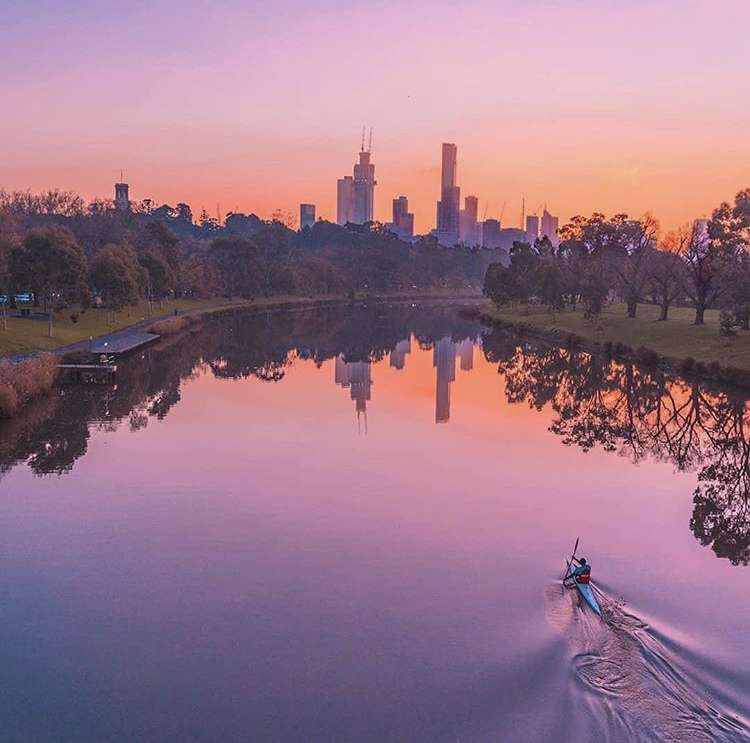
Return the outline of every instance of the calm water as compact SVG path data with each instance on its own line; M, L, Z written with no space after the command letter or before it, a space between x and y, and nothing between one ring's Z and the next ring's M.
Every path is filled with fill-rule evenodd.
M172 340L123 365L116 389L64 387L0 429L0 493L3 507L0 585L0 653L2 741L750 741L750 501L750 407L743 396L559 348L541 348L459 318L454 308L382 306L236 316L213 320L187 339ZM606 622L583 610L558 582L575 537L591 562Z

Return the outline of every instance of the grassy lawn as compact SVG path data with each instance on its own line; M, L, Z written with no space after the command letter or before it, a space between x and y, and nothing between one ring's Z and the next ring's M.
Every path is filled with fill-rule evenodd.
M124 309L116 314L114 323L108 310L91 308L82 314L78 308L71 308L55 316L52 337L48 337L47 319L26 319L11 317L7 319L8 328L4 331L0 322L0 356L28 353L41 350L49 350L112 332L148 319L148 305L144 300L138 304ZM154 305L152 316L154 320L160 317L172 315L175 308L181 311L197 310L227 306L238 306L269 307L286 302L302 303L328 299L346 299L345 296L306 297L294 296L258 297L252 303L242 300L231 300L220 298L196 299L178 299ZM366 295L384 299L390 297L430 297L447 298L476 297L479 292L462 289L426 289L421 289L387 293L374 292L370 294L364 291L356 293L359 299ZM78 322L74 323L70 318L74 313L78 313Z
M143 301L138 304L118 312L112 324L110 311L103 309L90 308L82 315L78 309L70 309L56 315L53 324L53 336L49 338L47 320L27 319L8 317L8 330L3 330L0 322L0 356L24 353L40 350L52 349L111 332L146 319L148 315L148 304ZM229 300L218 298L208 299L182 299L163 302L160 306L154 303L153 318L172 314L175 307L181 310L189 310L226 304L230 304ZM78 312L79 318L76 324L71 319L71 314Z
M519 322L550 330L556 330L562 333L573 333L589 340L601 342L621 342L635 349L642 346L652 349L662 355L678 359L692 357L697 361L709 362L717 361L724 366L732 366L750 370L750 333L739 331L736 337L728 339L719 335L719 310L706 310L704 326L693 326L694 312L691 308L672 308L668 322L658 322L659 308L652 305L639 305L636 319L627 319L624 304L610 305L596 322L586 321L582 311L567 310L552 316L544 308L530 307L528 313L522 308L498 310L492 306L488 313L508 322Z

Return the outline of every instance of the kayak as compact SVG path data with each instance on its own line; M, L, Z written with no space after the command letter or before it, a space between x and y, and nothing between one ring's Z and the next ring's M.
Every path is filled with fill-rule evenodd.
M593 611L598 615L601 616L601 610L595 596L592 588L590 584L586 584L580 583L575 579L575 585L582 597Z

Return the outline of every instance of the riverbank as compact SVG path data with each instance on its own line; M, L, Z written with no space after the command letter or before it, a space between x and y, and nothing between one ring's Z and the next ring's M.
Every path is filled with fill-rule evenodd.
M48 337L47 319L7 318L7 329L0 328L0 358L17 358L33 355L43 351L50 351L60 354L85 348L92 337L96 341L104 341L114 334L144 329L161 320L177 315L194 318L213 313L245 308L266 309L278 309L313 306L321 306L351 301L349 297L341 295L307 297L291 296L262 297L252 300L232 300L219 298L174 300L155 305L149 317L148 304L144 301L116 313L113 321L109 310L92 308L83 311L76 307L57 314L53 322L53 337ZM480 298L476 291L426 289L406 292L382 293L357 293L356 301L376 301L417 299L426 300L442 299L451 300Z
M592 350L604 350L618 356L629 357L642 362L667 366L686 374L697 374L722 382L750 388L750 333L738 331L736 336L726 338L719 334L719 312L715 309L706 311L704 326L693 325L694 311L689 308L675 308L670 311L670 319L665 322L658 321L659 308L652 305L639 305L636 319L627 318L623 304L610 304L596 321L586 320L582 310L566 310L553 315L540 307L512 309L499 309L489 303L476 312L485 323L504 326L517 332L536 334L555 343L584 345Z

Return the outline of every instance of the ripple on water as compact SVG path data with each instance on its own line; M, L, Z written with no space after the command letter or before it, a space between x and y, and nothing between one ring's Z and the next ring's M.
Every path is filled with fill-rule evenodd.
M581 610L574 591L562 591L559 585L549 586L544 595L547 621L566 637L572 648L571 666L576 688L584 694L583 702L599 727L602 741L661 741L687 743L736 743L750 740L750 729L730 710L721 710L710 688L694 681L701 676L698 669L685 669L683 657L676 642L662 643L647 624L625 610L621 601L616 601L597 591L603 611L603 621L588 611Z

